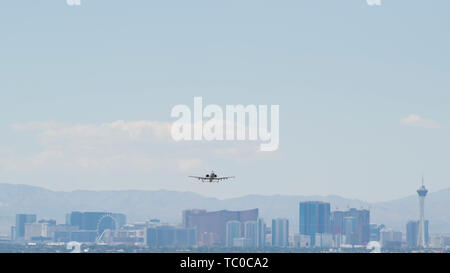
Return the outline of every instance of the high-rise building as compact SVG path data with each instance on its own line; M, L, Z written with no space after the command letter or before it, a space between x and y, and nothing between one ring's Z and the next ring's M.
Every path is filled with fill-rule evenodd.
M357 227L356 218L351 216L346 216L348 217L344 217L344 222L343 235L345 235L345 243L348 244L353 245L357 244L357 238L356 240L357 235L357 231L356 225Z
M117 226L116 228L118 229L126 225L127 224L126 215L122 213L111 213L111 215L115 220Z
M417 241L418 233L418 222L416 221L409 221L406 226L406 242L408 247L412 247L413 248L417 247L418 239Z
M418 246L423 248L427 247L425 236L425 225L424 206L425 198L428 192L424 185L424 180L422 177L422 185L417 191L419 198L420 213L419 218L418 240Z
M331 233L336 235L337 234L344 234L344 218L346 217L346 213L343 211L333 211L331 214L331 218L330 222L331 228Z
M66 215L66 225L71 226L76 226L79 228L81 228L82 224L82 220L83 214L82 212L72 212L67 214Z
M241 238L241 222L233 220L234 221L228 221L226 224L226 246L229 247L233 247L234 245L234 239L237 238Z
M28 223L35 223L36 221L36 215L34 214L17 214L16 217L16 221L15 238L18 239L24 238L25 234L25 225Z
M289 223L288 219L280 218L276 219L272 219L272 246L275 247L285 247L289 246Z
M353 208L347 211L333 211L331 218L331 229L333 234L341 234L346 236L346 244L359 245L364 245L370 241L370 214L369 210L359 210Z
M419 246L419 239L418 241L419 231L420 221L408 221L408 222L406 226L406 242L408 247L414 248L418 246ZM425 219L425 245L429 245L429 235L428 231L429 221Z
M258 217L258 209L251 209L253 210L237 211L229 211L225 210L210 212L205 211L207 210L187 210L183 211L183 225L187 228L196 228L197 231L198 245L217 245L221 246L226 245L226 223L230 221L237 221L241 223L240 231L244 231L244 223L248 221L257 221Z
M53 235L54 231L54 227L56 226L56 222L54 221L40 221L37 223L29 223L25 224L25 234L24 239L27 241L37 241L52 240Z
M382 225L374 224L370 224L369 230L370 235L369 237L369 241L380 241L380 232L384 227L385 229L385 225L381 224Z
M394 231L391 229L387 229L385 228L380 231L380 243L383 248L392 249L396 249L401 248L402 242L402 233L398 231Z
M328 203L316 201L307 201L305 202L300 202L299 207L299 233L305 235L311 235L311 244L315 246L315 233L331 233L330 220L330 204Z
M84 212L82 215L82 220L80 229L83 230L97 230L99 225L102 218L108 214L109 213L101 212ZM108 221L108 224L112 223L110 218L104 221ZM112 227L111 225L111 229L116 229Z
M257 221L257 238L256 247L259 248L264 248L266 245L266 225L263 219L259 218Z
M11 226L11 232L10 230L11 234L11 237L10 237L12 241L16 240L16 228L15 226Z
M152 247L188 247L196 245L197 240L196 237L196 233L195 229L191 228L187 228L167 225L156 225L158 226L153 226L146 229L146 233L145 240L146 245Z
M100 212L73 212L66 216L66 224L72 226L76 226L81 230L96 231L100 234L107 229L112 230L116 230L125 225L126 223L126 215L118 213Z
M250 248L256 248L257 244L258 236L258 222L256 221L248 221L244 223L244 236L247 241L247 246Z

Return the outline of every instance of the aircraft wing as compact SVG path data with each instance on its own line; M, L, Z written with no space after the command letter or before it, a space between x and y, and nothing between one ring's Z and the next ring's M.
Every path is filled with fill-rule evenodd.
M220 181L223 180L231 179L235 177L233 176L229 176L231 177L219 177L213 179Z
M200 180L204 180L202 181L207 180L210 178L195 176L190 176L188 177L195 178Z

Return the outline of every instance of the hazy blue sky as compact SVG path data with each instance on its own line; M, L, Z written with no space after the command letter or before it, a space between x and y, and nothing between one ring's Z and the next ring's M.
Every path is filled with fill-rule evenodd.
M0 4L0 182L28 184L61 190L86 189L155 189L188 190L219 198L252 194L331 194L371 201L392 199L414 194L423 172L430 191L450 187L450 35L450 1L384 0L379 8L368 6L365 0L324 1L204 0L141 1L135 0L83 0L80 7L69 7L64 0L3 0ZM172 121L170 110L176 104L192 105L194 96L203 96L204 104L280 104L280 150L273 153L256 152L259 143L173 143L164 132ZM229 183L208 185L189 180L186 176L203 174L213 169L222 175L235 175L238 179Z

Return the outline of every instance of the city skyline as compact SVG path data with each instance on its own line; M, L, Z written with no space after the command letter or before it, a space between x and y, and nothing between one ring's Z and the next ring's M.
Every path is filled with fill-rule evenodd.
M299 213L306 215L300 218L300 231L289 231L289 219L279 218L272 219L272 226L266 227L264 219L258 217L258 209L243 211L208 211L201 209L183 211L181 223L165 223L155 219L137 223L129 223L126 219L126 215L108 212L73 212L66 214L66 222L62 225L51 219L40 219L34 214L16 214L16 224L12 230L12 240L19 242L62 242L77 241L82 244L100 244L105 243L113 245L127 244L131 246L144 245L151 248L172 247L219 247L249 249L284 248L330 248L338 249L345 248L364 247L377 241L384 250L418 249L439 248L439 242L444 246L446 241L440 241L441 235L433 235L431 243L429 232L429 220L426 221L426 245L421 245L419 237L419 221L409 221L406 225L406 233L394 230L381 224L374 224L369 222L369 211L351 208L346 211L335 210L327 213L330 204L325 202L311 201L307 202L299 202ZM305 229L304 225L311 225L310 219L318 219L320 224L315 232ZM369 225L381 226L381 228L369 229ZM354 224L348 225L348 220L352 220ZM344 217L342 222L340 218L342 212Z

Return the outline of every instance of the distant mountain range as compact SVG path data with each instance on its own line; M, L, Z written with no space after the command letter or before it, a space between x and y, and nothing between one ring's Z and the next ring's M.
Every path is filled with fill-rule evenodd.
M37 213L38 219L45 218L56 219L58 223L65 223L65 214L74 211L107 211L127 214L128 222L143 221L156 218L164 222L181 222L182 210L195 208L211 210L219 210L223 209L236 210L259 208L260 215L270 225L271 219L279 217L288 218L290 222L290 228L294 231L298 231L298 201L313 200L330 202L333 209L361 208L370 209L371 213L371 222L385 225L394 229L404 231L407 220L418 219L418 199L415 194L404 198L387 202L369 203L353 199L348 199L337 196L296 196L274 195L270 196L252 195L222 200L215 198L205 197L195 193L162 190L156 191L131 190L111 191L92 191L78 190L69 192L53 191L38 187L25 185L0 184L0 233L4 235L9 234L10 228L15 222L15 213ZM450 233L450 188L436 192L429 193L426 200L426 218L430 220L430 233Z

